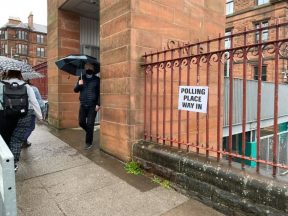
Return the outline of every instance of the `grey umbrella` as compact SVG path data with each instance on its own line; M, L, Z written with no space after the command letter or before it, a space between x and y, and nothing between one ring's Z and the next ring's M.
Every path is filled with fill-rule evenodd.
M22 61L21 61L3 56L0 56L0 73L6 72L10 70L20 70L22 73L23 78L26 80L30 79L41 78L45 76L37 72L28 64Z
M10 58L4 56L0 56L0 71L5 72L9 70L19 70L23 73L30 72L35 72L31 66L25 62Z
M25 72L27 73L22 73L23 79L25 80L29 80L34 79L46 77L42 74L37 72Z

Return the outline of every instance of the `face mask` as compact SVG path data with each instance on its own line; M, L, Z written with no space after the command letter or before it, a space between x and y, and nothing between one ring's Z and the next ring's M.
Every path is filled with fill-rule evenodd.
M93 74L86 74L87 79L88 78L92 78Z
M93 74L93 70L89 69L87 71L86 69L86 74L91 75Z

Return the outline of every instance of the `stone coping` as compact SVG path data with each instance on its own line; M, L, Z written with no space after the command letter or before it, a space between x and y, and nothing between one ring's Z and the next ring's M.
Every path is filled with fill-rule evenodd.
M192 153L188 153L184 150L174 149L154 143L141 141L133 146L133 158L142 164L144 168L164 177L175 183L177 187L189 195L196 196L216 209L226 213L233 211L247 215L288 215L288 186L287 182L268 176L258 174L250 172L249 168L243 171L237 167L237 163L233 163L233 166L229 166L226 160L218 163L215 159Z

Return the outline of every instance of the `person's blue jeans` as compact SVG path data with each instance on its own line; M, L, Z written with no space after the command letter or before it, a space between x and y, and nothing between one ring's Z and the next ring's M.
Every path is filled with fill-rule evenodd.
M79 115L79 125L85 130L86 134L86 138L85 140L86 144L92 144L93 141L94 125L97 112L95 110L95 106L86 106L82 105L80 106Z
M32 114L31 117L29 126L26 131L24 135L24 140L27 141L27 140L33 131L34 131L36 123L36 118L35 114Z

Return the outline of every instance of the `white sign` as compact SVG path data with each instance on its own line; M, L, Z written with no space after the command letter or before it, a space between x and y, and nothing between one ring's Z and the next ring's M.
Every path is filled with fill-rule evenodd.
M183 110L195 112L207 113L208 90L208 86L179 86L179 93L178 108L179 110Z

